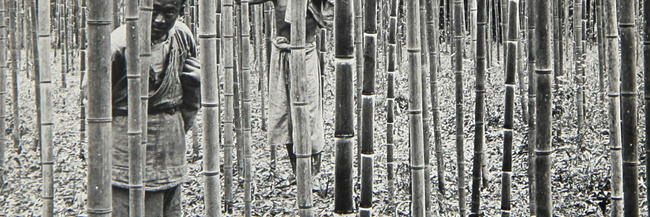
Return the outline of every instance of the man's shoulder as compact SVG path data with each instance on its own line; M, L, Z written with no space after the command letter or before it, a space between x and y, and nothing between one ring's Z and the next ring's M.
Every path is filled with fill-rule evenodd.
M176 23L174 27L176 30L178 35L179 34L186 35L192 37L193 35L192 31L191 30L185 23L178 21L176 21Z

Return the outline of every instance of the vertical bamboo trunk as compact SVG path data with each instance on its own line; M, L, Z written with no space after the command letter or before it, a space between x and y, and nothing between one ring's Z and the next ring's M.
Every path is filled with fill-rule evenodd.
M528 176L529 196L529 216L536 216L536 168L535 163L536 131L536 97L537 99L536 91L535 66L536 62L535 57L537 51L534 50L536 41L535 34L536 30L535 25L535 7L537 0L527 0L526 2L527 36L528 43L527 44L527 51L528 91L528 127L528 138L527 142L528 160L528 168L527 172Z
M241 52L241 78L240 82L241 96L241 124L242 142L241 146L243 154L243 162L244 192L244 216L251 217L252 203L252 195L251 188L252 180L251 153L250 149L251 135L251 110L250 85L251 64L250 57L250 18L249 13L250 13L248 0L241 0L240 13L241 23L240 33L241 31L241 42L240 46Z
M233 0L222 0L222 13L223 18L222 23L223 28L222 43L224 51L224 65L225 73L224 80L225 88L224 92L225 104L224 118L223 122L224 128L224 203L225 210L232 213L230 205L231 206L233 199L233 160L234 138L234 67L234 32L233 25L235 24L233 19L234 5Z
M472 42L470 46L470 50L471 52L472 58L475 58L476 54L475 55L476 50L477 36L477 17L478 13L477 0L469 0L468 3L469 3L470 19L470 25L469 23L470 29L470 35Z
M50 30L49 19L49 2L42 0L38 2L39 25L38 26L39 43L39 53L46 54L39 58L40 61L39 66L43 67L39 69L40 97L39 107L43 113L40 123L41 153L41 159L43 183L42 194L43 205L41 210L43 216L53 216L54 202L54 185L53 183L54 173L53 130L52 94L51 74L49 69L51 65L50 58L50 39L49 34ZM0 60L4 61L4 53Z
M9 18L9 31L8 35L10 39L9 44L10 60L11 58L10 65L11 74L12 92L13 126L12 135L14 146L19 154L22 152L22 148L20 145L20 128L19 107L18 94L19 96L18 87L18 60L19 56L18 41L16 31L17 31L16 16L17 12L16 1L9 1L9 6L8 10Z
M427 77L429 73L429 53L425 51L429 47L428 43L427 31L426 0L420 0L419 11L420 9L420 25L421 57L422 91L422 108L423 130L423 145L425 172L424 170L425 178L425 207L427 216L431 216L431 180L427 177L430 177L430 169L429 165L430 159L430 140L431 136L430 129L429 109L428 108L429 102L428 93L429 89Z
M407 35L407 46L409 70L409 98L408 102L409 128L409 139L411 147L410 151L411 157L411 196L412 200L411 215L418 217L425 216L425 181L424 172L425 168L424 161L424 156L422 106L422 82L420 70L421 59L420 30L420 22L419 1L406 1Z
M7 142L8 138L6 137L5 130L5 120L6 114L5 107L6 85L7 60L6 45L7 41L6 26L6 9L4 1L0 1L0 183L4 183L4 176L6 172L5 163L6 158Z
M241 56L240 52L234 52L234 80L233 84L234 90L234 122L236 141L235 145L236 151L237 168L238 174L242 179L244 174L243 172L244 168L243 145L243 138L241 108L242 103L241 96L241 85L242 65ZM235 38L234 43L234 51L241 51L241 29L242 23L240 6L239 2L234 5L234 22L236 22L234 25L234 34Z
M145 150L141 143L143 130L141 126L142 120L141 92L140 59L139 53L140 49L139 29L138 26L139 18L138 9L139 5L137 0L126 0L125 16L127 41L126 51L127 69L128 103L128 119L127 123L129 175L129 215L133 217L138 216L144 216L144 198L145 200L144 183Z
M645 117L644 119L646 128L644 132L646 138L650 138L650 118L650 2L643 1L643 20L644 20L642 28L643 32L643 56L644 66L643 70L644 74L644 87ZM646 141L645 145L646 153L647 157L650 152L650 143ZM646 172L646 187L650 182L650 174ZM650 171L650 161L646 161L646 171ZM650 195L650 193L647 192L647 195ZM650 209L647 213L650 214Z
M336 66L336 84L335 131L336 153L335 176L335 203L334 212L341 216L354 214L353 188L353 140L355 128L354 127L354 90L353 78L355 67L354 32L355 26L352 0L337 0L335 3L335 23L334 34Z
M69 65L70 46L69 27L69 21L68 17L70 17L68 0L64 0L63 5L62 3L63 9L63 14L64 12L63 20L64 26L63 33L63 37L65 42L62 47L64 54L63 56L64 60L62 63L62 68L64 69L62 72L62 87L65 88L67 87L67 81L66 77L68 72L70 71Z
M639 212L638 193L639 195L638 182L638 142L636 96L637 94L636 73L636 57L637 47L635 17L636 19L635 1L620 1L618 14L620 14L619 29L620 33L621 57L621 67L620 71L621 75L621 126L622 132L621 136L622 146L623 170L624 212L624 216L638 216Z
M39 2L35 1L31 3L30 12L33 16L31 20L31 26L35 26L31 29L30 36L32 41L29 49L31 50L30 54L32 59L32 69L34 72L34 78L33 76L35 98L36 118L35 127L37 130L37 134L34 139L33 145L34 145L32 150L35 151L40 148L41 134L40 125L42 113L39 106L40 100L40 77L39 48L36 44L38 44L39 33L38 26L38 17L36 17L38 8L37 3ZM83 109L80 113L85 122L85 104ZM83 105L83 92L80 92L79 100ZM83 73L81 73L82 77L81 80L83 80ZM85 139L84 136L80 138Z
M518 11L512 13L519 13L519 17L518 26L519 32L521 39L517 40L518 54L522 58L517 58L517 82L519 90L519 96L521 107L521 118L523 123L527 124L529 119L528 114L528 109L526 100L527 96L525 91L524 58L523 59L524 52L524 48L523 44L526 40L525 38L526 28L523 21L524 17L524 10L525 12L524 4L525 0L520 0L518 6Z
M463 33L462 22L461 24L463 13L462 4L462 0L454 0L454 9L453 13L454 25L454 46L456 51L453 56L453 69L455 76L455 107L456 111L455 115L456 133L455 139L457 159L458 182L457 182L459 202L459 208L460 216L465 216L465 178L464 141L464 123L463 100L463 92L464 94L462 78L463 70L462 64L463 54L462 55L463 47Z
M501 199L501 216L506 217L511 215L511 188L512 166L513 129L514 125L514 109L515 77L518 70L517 57L518 59L518 35L519 29L518 4L518 0L509 0L508 12L506 51L505 86L505 108L503 134L504 138L503 155Z
M138 4L139 8L138 14L139 20L138 26L139 42L137 47L139 50L138 55L140 60L139 69L140 82L139 91L140 96L136 95L132 97L140 97L140 117L141 121L139 125L141 127L140 131L142 135L140 139L140 143L138 148L134 148L134 150L140 153L137 157L140 161L138 167L141 167L139 175L144 176L146 164L146 150L148 143L148 112L149 86L149 73L151 61L151 26L153 6L153 0L140 0ZM144 203L145 192L141 192L140 195L135 195L129 198L138 198L140 203ZM138 181L142 186L144 180ZM135 212L129 212L132 214Z
M609 138L610 154L611 162L610 162L612 194L611 193L612 207L610 216L615 217L623 216L623 193L622 166L621 129L620 78L620 57L618 52L609 52L606 56L607 61L606 68L608 75L608 91L607 95L608 101L609 130L610 134ZM616 0L604 0L604 12L605 18L604 23L606 39L606 50L619 50L619 37L617 25L617 19Z
M305 48L306 16L307 0L291 0L291 11L287 11L291 14L291 63L291 91L291 114L293 126L293 141L295 145L294 150L296 154L296 159L297 198L298 214L302 217L313 216L313 211L311 173L311 145L309 137L308 120L306 94L307 75L305 70L306 68L304 62L306 53Z
M552 69L551 40L550 42L551 30L550 3L547 1L536 1L534 6L536 17L534 18L536 31L535 37L534 50L537 52L535 57L536 87L536 151L535 165L536 171L536 212L537 216L552 216L553 211L552 206L551 180L552 154L553 149L551 144L552 138L552 95L551 88L553 68Z
M363 0L353 0L354 13L355 17L355 34L354 32L355 38L355 48L356 70L357 75L356 80L357 97L356 102L356 120L357 132L361 132L361 127L362 117L361 113L362 107L362 86L364 66L364 58L363 54L364 50L363 45ZM359 136L356 138L357 150L356 160L357 164L357 176L361 177L361 141L362 137Z
M604 26L603 19L602 4L603 0L596 0L596 6L595 8L596 12L595 16L597 25L597 31L596 38L597 36L598 55L598 59L599 65L598 63L599 83L599 90L598 94L600 99L604 100L605 95L604 84L604 75L606 66L605 55L606 50L605 49L603 30Z
M202 64L201 89L201 98L203 120L202 123L205 148L204 153L203 170L205 185L205 204L207 216L220 216L220 193L219 164L220 160L219 155L220 124L219 89L219 83L218 68L216 63L218 46L217 41L217 33L216 10L218 1L199 1L199 29L198 33L200 48L200 59Z
M83 81L87 73L86 71L87 69L87 35L86 18L87 14L86 5L86 0L81 0L81 18L80 41L80 53L79 57L80 61L79 65L80 73L80 81ZM85 144L86 140L86 106L85 101L83 96L85 92L83 85L80 85L80 142ZM38 116L40 121L40 111Z
M120 10L122 8L121 6L121 2L124 0L113 0L112 5L113 3L113 7L111 8L115 11L112 13L113 25L112 23L113 27L111 28L115 29L121 25ZM61 23L59 23L59 29L61 28L60 25L64 25ZM64 0L60 0L58 1L62 1ZM61 17L60 15L57 17Z
M262 100L262 130L267 133L266 114L267 110L265 105L266 101L268 95L263 91L268 91L268 78L270 71L270 62L272 46L272 32L273 23L272 25L273 15L273 6L271 2L264 4L264 23L265 43L265 47L264 70L263 75L265 78L262 82L262 89L263 95ZM276 144L270 144L271 171L274 173L277 166L277 149Z
M433 132L436 157L436 162L438 182L438 189L441 194L444 194L444 187L445 183L444 178L444 162L442 152L442 147L440 127L438 103L438 95L437 90L438 86L437 81L437 75L440 68L439 63L440 59L439 32L439 24L438 20L439 16L439 0L433 0L431 1L427 1L427 32L429 44L428 50L430 59L429 63L430 83L430 93L432 109Z
M486 30L487 0L478 0L478 6L479 10L477 14L476 45L476 58L475 62L476 72L476 96L475 119L474 151L472 185L472 195L471 212L470 216L480 216L480 198L482 170L481 165L483 161L484 141L485 137L484 134L485 128L484 124L485 106L485 83L486 63L485 59L486 45Z
M105 216L111 216L112 209L111 192L111 154L112 139L111 132L112 120L111 85L110 76L111 70L110 35L112 28L111 16L113 12L112 7L112 1L88 1L88 21L87 19L89 41L88 46L89 55L88 68L88 88L87 92L89 101L88 106L88 175L87 196L88 200L87 209L88 215L92 217Z
M564 26L564 0L556 0L558 9L557 9L559 21L558 19L558 27L555 31L559 32L558 33L558 37L557 38L559 46L555 55L557 55L558 62L556 62L558 71L556 71L557 77L565 75L564 74L564 30L563 32ZM560 81L561 80L556 80L558 81L554 81L558 84L559 87Z
M577 128L578 148L581 149L582 148L583 132L584 121L583 98L584 73L583 38L583 34L584 28L582 19L584 19L583 5L582 0L574 0L574 57L574 61L576 88L576 98L577 124Z
M359 209L359 216L372 216L373 173L374 162L374 105L375 83L376 59L377 53L376 49L377 41L377 18L376 14L378 9L376 0L365 0L363 6L364 12L363 17L365 18L363 28L364 32L363 49L363 73L361 99L362 104L361 117L361 160L360 164L361 170L361 195Z
M395 80L396 72L398 71L396 53L397 46L398 10L399 0L390 0L389 19L389 25L387 37L387 76L386 80L387 82L387 89L386 96L387 100L386 105L387 120L386 131L386 152L388 189L390 197L390 201L389 203L394 205L395 200L393 199L395 195L395 162L394 155L395 143L394 139L395 117ZM394 206L388 206L391 207L388 213L395 213L395 209Z

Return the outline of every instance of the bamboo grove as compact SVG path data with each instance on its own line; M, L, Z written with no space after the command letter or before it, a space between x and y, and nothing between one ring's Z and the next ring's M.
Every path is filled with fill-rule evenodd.
M114 167L117 127L115 67L125 68L125 150L128 154L126 193L129 216L149 216L146 206L150 190L150 150L160 138L150 136L159 131L154 117L159 61L155 24L162 1L183 3L176 25L186 26L201 66L197 84L200 108L192 126L185 126L186 156L180 156L187 165L181 187L181 214L192 216L468 216L581 216L585 215L638 216L649 214L650 159L650 1L601 0L115 0L0 0L0 216L28 215L47 216L79 215L90 216L117 216ZM287 105L287 144L271 143L276 104ZM124 28L124 66L115 64L115 29ZM322 107L324 134L314 136L312 107ZM312 140L323 135L322 165L315 168L317 143ZM276 87L286 88L283 103L272 99ZM320 85L318 102L309 91L312 81ZM318 66L309 65L311 56L318 59Z

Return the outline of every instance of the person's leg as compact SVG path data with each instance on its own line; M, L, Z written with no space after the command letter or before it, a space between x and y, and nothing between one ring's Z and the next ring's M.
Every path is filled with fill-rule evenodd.
M112 216L129 216L129 193L128 189L113 186L112 189L112 208L113 206Z
M166 217L178 217L182 216L181 194L182 195L181 187L180 185L167 190L165 190L164 197L164 201L163 208L164 212L163 216Z
M290 126L291 120L290 111L289 94L288 87L289 85L287 77L289 65L287 60L288 56L287 52L282 52L276 47L272 45L271 66L271 70L269 74L268 111L268 143L277 146L286 146L292 167L295 171L295 156L293 150L293 145L291 141L291 134L292 132Z
M306 57L306 67L308 79L307 90L308 97L307 98L309 117L310 139L312 151L312 175L316 175L320 172L321 164L321 155L324 143L324 122L322 112L322 91L321 76L319 60L315 47L307 48Z
M145 216L148 217L163 217L163 208L165 191L163 190L161 191L149 191L145 192Z

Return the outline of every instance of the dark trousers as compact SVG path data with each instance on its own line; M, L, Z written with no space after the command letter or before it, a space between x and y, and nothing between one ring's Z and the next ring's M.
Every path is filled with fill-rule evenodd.
M180 185L169 189L157 191L147 191L145 194L145 217L178 217L182 216L181 205L181 188ZM112 186L112 199L113 211L111 215L121 217L129 217L129 189Z

